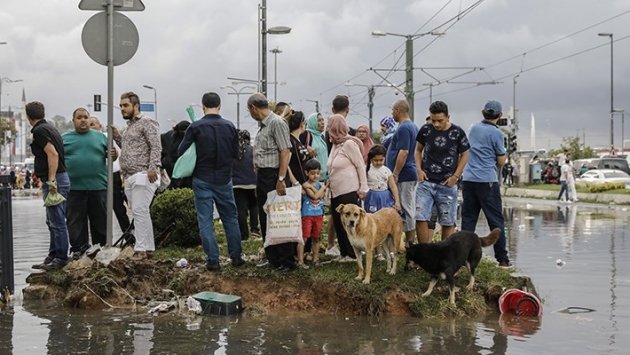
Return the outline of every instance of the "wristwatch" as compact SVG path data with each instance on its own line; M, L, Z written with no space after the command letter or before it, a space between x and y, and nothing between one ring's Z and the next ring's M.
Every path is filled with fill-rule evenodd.
M282 182L286 179L285 178L284 176L279 176L278 181Z

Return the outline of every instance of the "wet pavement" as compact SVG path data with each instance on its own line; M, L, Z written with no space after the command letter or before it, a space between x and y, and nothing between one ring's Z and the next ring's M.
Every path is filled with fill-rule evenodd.
M13 308L0 311L0 353L61 354L75 353L122 354L446 354L555 354L559 353L596 354L626 354L630 344L630 246L627 208L623 206L586 204L560 205L548 201L507 198L504 212L509 233L508 245L512 261L521 271L531 276L544 303L544 313L540 319L493 314L477 319L452 319L424 320L407 317L349 317L334 315L313 316L296 312L266 316L216 317L190 317L174 314L154 316L141 312L115 311L86 311L64 308L41 301L21 302L20 294L33 263L41 261L47 250L47 232L41 200L13 199L16 296ZM553 312L558 310L576 307L595 309L589 313ZM482 219L477 228L481 235L489 230ZM565 264L557 265L558 258ZM491 253L491 247L483 252Z

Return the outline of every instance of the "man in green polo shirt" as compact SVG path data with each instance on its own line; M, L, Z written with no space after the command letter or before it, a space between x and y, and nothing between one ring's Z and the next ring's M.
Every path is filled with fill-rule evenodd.
M88 234L88 222L91 233L93 245L99 244L103 247L106 243L106 222L107 218L106 203L107 181L107 137L101 132L89 128L89 112L83 108L78 108L74 111L72 120L75 129L62 135L64 150L66 154L66 167L71 183L71 187L67 201L66 217L73 260L78 260L90 246Z

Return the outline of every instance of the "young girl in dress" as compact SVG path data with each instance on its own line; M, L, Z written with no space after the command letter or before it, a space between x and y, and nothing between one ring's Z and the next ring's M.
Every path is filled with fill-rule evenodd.
M369 189L364 200L364 210L369 213L374 213L383 208L391 207L400 212L400 202L398 189L391 170L384 165L386 153L386 148L382 145L375 145L368 151L368 163L366 167L367 175L367 182ZM381 253L381 247L378 246L376 252L377 257L379 261L385 260Z

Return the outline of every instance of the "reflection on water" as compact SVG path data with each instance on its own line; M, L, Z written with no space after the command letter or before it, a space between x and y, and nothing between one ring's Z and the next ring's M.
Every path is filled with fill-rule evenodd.
M174 314L154 316L142 312L110 311L97 312L68 309L42 302L21 303L19 297L14 307L0 311L0 353L66 354L71 353L102 354L434 354L520 354L593 353L625 354L630 346L630 261L626 239L628 214L614 206L594 207L582 205L560 206L546 202L509 200L504 211L508 233L508 246L512 261L525 273L532 277L544 303L545 313L540 319L493 314L481 319L422 320L405 317L368 318L327 315L312 316L299 313L277 314L261 317L190 317ZM45 255L48 240L40 201L14 200L14 216L16 264L16 290L23 288L31 265ZM581 307L595 309L590 313L552 312L567 307ZM482 220L478 227L480 235L488 231ZM567 262L563 267L556 267L557 258ZM492 247L484 251L492 254Z

